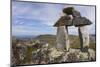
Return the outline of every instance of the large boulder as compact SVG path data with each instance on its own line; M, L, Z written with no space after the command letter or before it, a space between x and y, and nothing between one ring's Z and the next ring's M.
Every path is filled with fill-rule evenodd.
M73 25L77 26L75 27L79 26L83 26L92 24L92 22L88 19L85 17L74 17L73 20Z
M67 13L65 14L69 15L73 14L74 7L68 7L63 9L63 13Z

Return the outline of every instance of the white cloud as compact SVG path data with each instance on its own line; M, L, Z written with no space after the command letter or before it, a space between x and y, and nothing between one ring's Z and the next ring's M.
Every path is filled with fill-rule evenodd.
M60 6L62 5L49 4L45 4L40 6L42 8L36 8L32 5L33 3L28 4L26 3L27 4L20 2L22 3L13 3L13 17L23 18L26 19L24 18L29 19L33 19L40 20L42 24L46 24L46 25L51 27L52 29L53 30L54 30L53 26L56 21L60 18L60 14L61 14L63 8L66 7L72 6L76 8L75 9L79 10L81 12L82 16L89 18L93 23L94 24L89 27L90 31L92 31L93 34L95 30L95 7L87 6L80 6L76 5L78 6L74 5L64 5ZM77 28L73 27L69 27L69 33L73 34L77 34ZM20 29L20 31L17 27L17 31L16 29L14 32L18 31L16 32L22 33L23 31L26 32L28 32L24 30L26 29ZM17 21L13 22L16 23L23 24L24 22ZM28 30L32 33L35 33L30 31L34 31L32 30ZM28 25L32 25L32 23L30 24L29 22ZM35 32L39 33L40 32L35 31ZM55 33L54 31L53 33Z

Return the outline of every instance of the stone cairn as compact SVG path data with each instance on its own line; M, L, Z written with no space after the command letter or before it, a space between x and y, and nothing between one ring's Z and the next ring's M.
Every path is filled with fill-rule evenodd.
M88 51L89 43L89 36L88 25L92 24L92 22L88 19L86 17L82 17L79 11L76 10L72 7L68 7L66 8L65 9L64 7L63 12L60 18L54 25L54 27L57 27L57 41L56 39L57 43L57 49L60 50L64 50L69 51L70 47L70 43L68 33L68 26L73 26L78 27L79 36L80 40L80 48L81 46L80 50L83 52L87 52Z
M25 46L24 43L18 44L17 41L12 44L14 44L12 48L13 48L12 61L13 62L12 64L13 66L11 67L14 67L19 64L19 65L24 63L25 64L44 64L53 63L70 62L85 61L89 61L97 59L95 57L95 51L91 49L88 49L89 45L89 33L87 29L87 26L93 23L88 19L86 17L82 17L79 11L76 10L72 7L68 7L63 9L63 12L61 16L58 20L54 25L54 27L57 27L57 36L56 40L57 44L55 49L55 47L50 48L48 43L45 43L47 44L37 41L36 42L36 43L31 46ZM68 28L69 26L73 26L78 27L79 36L80 40L80 47L82 48L78 49L71 49L70 46L70 42L68 34ZM26 60L24 59L28 60L28 62L23 62L23 60ZM30 52L28 51L29 47L31 50L32 51ZM28 57L28 59L25 58L30 55L30 57ZM33 49L35 48L35 50L32 50Z

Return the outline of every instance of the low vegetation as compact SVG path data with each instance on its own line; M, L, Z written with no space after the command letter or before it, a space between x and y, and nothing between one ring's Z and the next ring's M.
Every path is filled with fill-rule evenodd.
M56 45L56 36L54 35L41 35L39 36L38 36L35 38L27 40L23 41L25 40L16 39L15 36L12 41L12 63L17 65L32 64L45 64L53 62L56 60L58 59L57 58L53 61L48 57L50 56L46 57L48 56L43 54L47 54L51 51L48 49L54 48ZM69 36L71 48L74 49L80 48L80 46L79 37L74 35L71 35ZM70 58L66 60L69 62L79 61L78 59L77 61L77 56L73 53L71 53L67 56ZM89 48L93 49L95 52L96 48L96 44L94 40L93 42L93 39L90 39L90 44ZM80 59L84 59L81 57L85 57L81 55L80 54ZM76 60L71 60L74 58ZM18 44L21 44L19 47ZM38 61L37 59L38 57ZM59 61L55 61L57 62ZM46 46L43 46L44 45ZM40 55L42 56L39 56ZM41 60L43 61L40 61Z

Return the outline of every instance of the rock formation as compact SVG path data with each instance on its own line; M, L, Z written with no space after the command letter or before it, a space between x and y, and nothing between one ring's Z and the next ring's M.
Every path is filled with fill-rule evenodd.
M89 28L87 26L93 23L88 19L86 17L82 17L79 11L76 10L72 7L66 7L68 8L64 8L63 11L64 15L62 16L61 17L54 25L56 28L57 26L57 48L61 50L64 50L65 48L65 44L66 46L66 50L68 51L70 47L70 43L68 42L70 42L68 36L68 26L72 26L75 25L73 26L78 27L79 36L80 40L80 45L81 49L80 47L81 51L85 52L84 51L88 52L86 51L88 51L89 43L89 31L87 29ZM72 16L73 17L70 16L71 14Z

